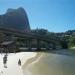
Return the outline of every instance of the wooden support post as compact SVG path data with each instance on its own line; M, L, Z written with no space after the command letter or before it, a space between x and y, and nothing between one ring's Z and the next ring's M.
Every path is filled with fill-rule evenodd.
M53 43L53 48L51 49L56 49L56 45L54 44Z
M40 51L41 50L40 45L40 41L41 40L37 39L37 50Z
M47 42L46 45L46 49L49 50L50 50L49 45L51 43Z
M7 56L8 51L8 47L6 45L5 48L5 52Z
M31 41L32 40L28 39L28 50L31 51Z

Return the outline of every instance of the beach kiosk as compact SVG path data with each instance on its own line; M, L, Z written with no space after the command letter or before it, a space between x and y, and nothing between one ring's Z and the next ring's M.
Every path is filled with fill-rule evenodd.
M15 42L13 41L3 41L5 42L1 43L1 48L3 48L3 51L0 52L7 53L14 53L16 49Z

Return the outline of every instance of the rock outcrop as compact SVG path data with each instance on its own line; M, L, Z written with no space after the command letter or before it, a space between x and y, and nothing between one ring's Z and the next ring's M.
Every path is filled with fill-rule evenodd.
M25 10L21 7L17 9L8 9L6 13L2 15L0 15L0 27L8 28L17 30L22 31L30 31L30 27L28 19L28 17Z

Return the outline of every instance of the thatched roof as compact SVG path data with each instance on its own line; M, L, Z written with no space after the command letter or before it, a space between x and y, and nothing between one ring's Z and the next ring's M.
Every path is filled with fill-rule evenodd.
M5 45L6 46L14 43L14 41L6 41L2 43L1 44L1 45Z

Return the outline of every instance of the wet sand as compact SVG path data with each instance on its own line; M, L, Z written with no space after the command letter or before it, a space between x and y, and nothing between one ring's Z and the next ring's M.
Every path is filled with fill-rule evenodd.
M42 57L36 62L30 65L29 68L28 68L31 73L31 75L75 75L75 57L71 56L63 55L48 53L42 53Z

